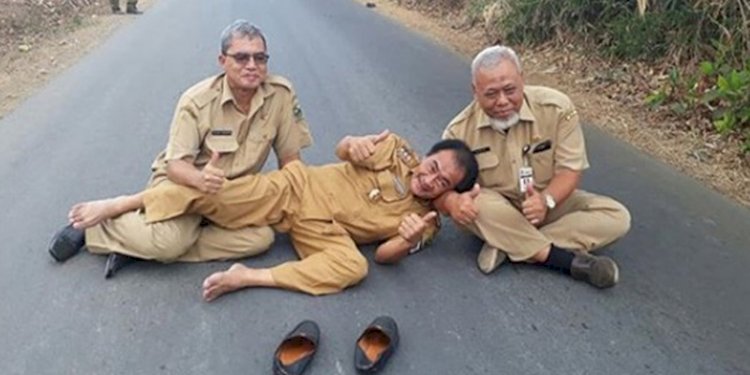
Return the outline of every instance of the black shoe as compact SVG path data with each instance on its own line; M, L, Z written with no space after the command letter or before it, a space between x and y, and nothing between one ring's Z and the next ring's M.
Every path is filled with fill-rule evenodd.
M577 252L572 263L570 272L572 277L575 279L584 281L598 288L610 288L617 284L619 280L619 270L617 265L611 258L603 256L598 256L581 252Z
M53 237L48 250L49 254L58 262L63 262L80 252L80 250L85 244L85 234L83 230L76 229L71 225L69 224L58 231Z
M136 5L132 5L128 4L126 8L126 13L128 14L139 15L143 13L143 12L137 9Z
M358 371L369 373L374 373L382 369L394 352L399 342L399 336L396 322L390 317L386 316L382 316L375 319L365 330L358 339L355 348L355 366Z
M126 255L115 253L111 253L108 257L105 266L105 279L108 279L114 276L120 269L139 260L138 258L132 257Z
M289 333L285 337L274 354L273 371L275 375L298 375L303 373L305 369L314 357L317 351L320 333L318 325L314 322L310 320L305 320L298 325Z

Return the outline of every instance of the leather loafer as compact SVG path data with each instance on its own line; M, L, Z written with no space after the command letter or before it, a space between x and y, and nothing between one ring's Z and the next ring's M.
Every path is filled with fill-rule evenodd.
M576 252L575 256L572 261L570 273L574 279L584 281L598 288L609 288L615 286L619 280L619 269L616 263L611 258L604 256L598 256L582 252Z
M285 337L277 349L274 355L273 366L273 371L275 375L298 375L303 373L316 354L320 335L320 331L318 325L314 322L310 320L305 320L300 323L290 332Z
M355 348L355 366L358 371L366 373L374 373L382 369L393 354L399 342L399 336L396 322L391 317L385 316L380 316L373 321L364 331L357 340Z
M139 260L138 258L131 257L126 255L115 253L111 253L108 257L105 266L105 279L108 279L114 276L120 269Z
M63 262L80 252L80 250L85 244L85 234L83 230L76 229L71 225L69 224L58 231L52 238L48 251L51 256L58 262Z

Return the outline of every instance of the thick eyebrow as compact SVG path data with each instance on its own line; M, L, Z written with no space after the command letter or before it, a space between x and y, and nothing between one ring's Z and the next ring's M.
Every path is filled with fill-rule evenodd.
M438 160L436 159L432 159L433 163L437 171L438 176L446 186L450 186L451 182L449 178L448 178L443 175L441 166Z

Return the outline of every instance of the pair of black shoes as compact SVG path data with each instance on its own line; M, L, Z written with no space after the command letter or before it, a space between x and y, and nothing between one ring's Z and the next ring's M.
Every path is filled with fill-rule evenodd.
M397 323L389 316L380 316L371 323L357 339L354 356L355 368L361 373L374 373L382 369L394 352L399 342ZM311 320L305 320L298 325L286 336L277 349L274 356L273 369L275 375L298 375L303 373L316 354L320 336L319 326Z
M139 15L143 13L141 10L137 9L136 5L132 4L127 4L125 13L135 15ZM113 14L121 14L122 12L121 8L118 6L113 6L112 9Z
M58 262L64 262L79 253L81 249L85 246L85 231L75 228L69 224L57 232L53 237L48 250L50 255ZM138 260L137 258L131 257L126 255L115 253L111 253L108 258L105 265L105 278L108 279L115 275L115 273L124 267Z

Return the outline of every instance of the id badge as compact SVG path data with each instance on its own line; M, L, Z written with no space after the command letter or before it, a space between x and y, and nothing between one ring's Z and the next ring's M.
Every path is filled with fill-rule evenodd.
M533 168L527 166L519 168L519 188L521 194L525 194L529 186L534 184L533 177Z

